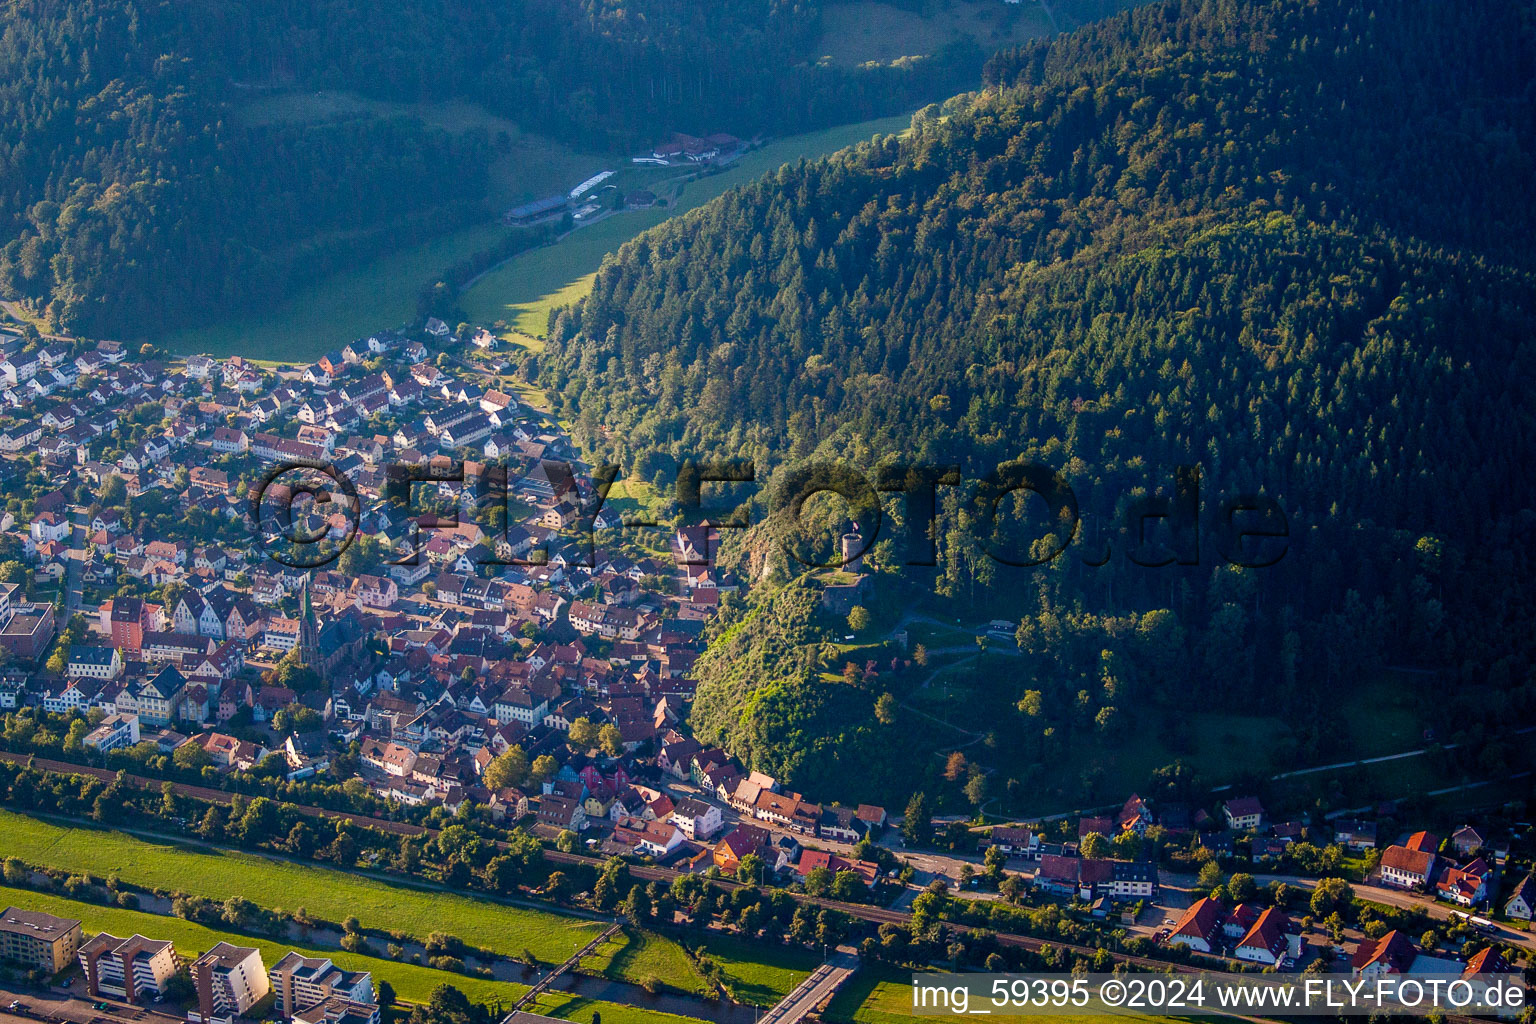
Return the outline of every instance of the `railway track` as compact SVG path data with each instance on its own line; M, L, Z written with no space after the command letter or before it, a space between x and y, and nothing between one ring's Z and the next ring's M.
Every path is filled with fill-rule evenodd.
M910 913L791 892L790 896L800 904L838 911L856 919L878 925L888 923L903 925L910 923ZM299 812L313 817L337 819L399 835L435 835L438 830L405 822L304 805L293 804ZM118 777L113 771L0 750L0 760L24 764L55 774L82 775L110 782ZM1116 962L1152 971L1191 973L1225 969L1219 961L1174 962L1142 957L1114 950L1105 950ZM1095 957L1101 949L1016 933L994 932L998 944L1037 953L1045 946L1082 956ZM182 796L229 805L236 794L172 781L173 791ZM669 883L686 872L651 865L629 864L632 878ZM546 849L545 859L554 864L583 865L600 869L607 861L599 857ZM165 781L125 773L124 780L137 788L159 790ZM732 891L748 887L743 882L722 878L710 880L721 890ZM1444 1019L1451 1024L1488 1024L1477 1018L1447 1014ZM963 923L945 922L945 926L958 934L979 930Z

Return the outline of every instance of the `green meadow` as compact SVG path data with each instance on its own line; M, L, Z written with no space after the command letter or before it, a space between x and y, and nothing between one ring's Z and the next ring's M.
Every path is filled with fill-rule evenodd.
M405 324L415 317L418 293L449 266L493 246L507 229L492 221L463 228L386 253L347 270L326 275L270 308L214 321L155 339L172 352L238 355L271 362L306 362L373 330ZM724 172L685 184L676 206L618 214L572 233L559 242L524 253L487 274L463 294L463 306L475 322L508 324L502 336L534 348L545 333L549 310L584 296L603 257L637 234L671 216L699 205L731 188L799 157L816 158L876 134L904 130L911 118L903 115L786 137L748 154ZM636 187L655 185L662 175L654 169L626 167L622 158L592 156L550 147L535 136L515 136L513 152L492 168L494 200L504 204L567 187L603 164L620 170L620 181ZM327 92L303 97L288 95L261 101L248 115L257 121L398 113L393 107ZM486 116L460 104L415 113L427 120L456 128L480 126Z
M146 888L176 891L221 900L237 895L266 908L305 909L310 915L336 923L356 915L364 928L403 932L421 940L434 931L449 932L473 946L515 956L526 948L545 962L560 962L602 930L601 922L479 900L466 895L418 888L333 869L209 847L146 839L98 827L68 827L0 810L0 854L19 857L28 863L105 877L115 875L126 882Z

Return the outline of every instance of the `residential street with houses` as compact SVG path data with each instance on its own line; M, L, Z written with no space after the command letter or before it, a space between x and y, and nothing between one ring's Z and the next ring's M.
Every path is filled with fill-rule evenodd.
M66 566L65 585L65 620L80 610L83 596L82 570L87 556L86 540L88 523L86 509L75 507L70 510L71 537Z
M1351 883L1357 898L1393 907L1420 911L1438 920L1451 920L1453 915L1464 911L1421 894L1380 886ZM1196 876L1163 870L1159 872L1160 904L1173 910L1182 910L1192 902L1191 893L1197 886ZM1274 882L1281 882L1309 892L1314 888L1318 880L1297 875L1257 873L1253 876L1256 884L1264 886ZM1536 952L1536 936L1503 925L1494 937L1501 941Z

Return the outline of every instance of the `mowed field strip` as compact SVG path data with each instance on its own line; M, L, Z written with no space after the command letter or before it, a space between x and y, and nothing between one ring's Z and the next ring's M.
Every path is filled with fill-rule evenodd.
M416 887L330 868L197 844L149 839L96 825L67 826L0 809L0 857L17 857L30 864L119 879L144 888L185 893L221 901L237 895L267 909L304 910L314 917L335 923L355 915L365 929L404 933L422 941L434 930L453 934L470 945L515 958L528 949L544 962L559 963L603 929L604 923L557 912L512 906L457 893ZM638 984L657 978L675 991L704 995L708 987L680 944L665 935L627 929L583 962L582 971ZM720 964L727 984L772 1002L792 989L791 976L820 961L806 950L766 943L750 943L728 935L703 940Z
M704 954L720 963L723 983L737 1002L767 1007L776 1003L807 977L822 962L820 953L803 947L772 944L726 934L709 934L698 938Z
M1039 5L1003 4L990 0L957 0L922 13L871 0L857 0L828 5L822 13L822 34L816 45L816 53L842 65L855 65L870 61L886 63L908 56L931 55L950 44L969 39L989 52L1050 34L1050 22Z
M423 941L433 931L449 932L473 946L516 957L526 947L543 961L560 962L605 927L597 921L488 902L455 893L418 889L348 872L214 848L153 841L104 828L68 827L0 810L0 854L19 857L27 863L106 877L114 875L131 884L223 900L236 895L268 909L305 910L313 916L337 923L355 915L364 928L403 932Z
M117 908L103 907L58 896L0 885L0 906L13 906L81 920L86 933L104 931L122 937L138 934L171 941L188 960L221 941L260 949L264 961L269 967L291 949L308 956L328 958L344 969L371 971L376 981L388 981L401 1001L425 1003L436 986L450 984L478 1003L507 1005L528 990L526 985L477 978L372 956L310 947L298 942L260 938L215 929L176 918ZM597 1000L557 992L543 995L529 1007L532 1011L571 1020L587 1021L595 1010L614 1024L696 1024L698 1019L630 1005Z
M865 964L833 997L821 1019L832 1024L910 1024L915 1020L937 1021L938 1017L916 1017L912 1012L912 979L915 972L884 964ZM1120 1012L1099 1014L1065 1013L1038 1018L1057 1024L1105 1024L1110 1021L1145 1022L1187 1022L1232 1019L1222 1017L1200 1018L1184 1016L1153 1016L1126 1010ZM973 998L971 1013L992 1008L986 1005L978 1006Z

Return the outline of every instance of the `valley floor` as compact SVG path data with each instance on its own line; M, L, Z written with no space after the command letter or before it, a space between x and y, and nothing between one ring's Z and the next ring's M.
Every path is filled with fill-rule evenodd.
M323 277L291 298L257 314L229 318L155 339L173 352L245 357L270 362L306 362L372 331L400 325L416 317L418 293L448 267L493 247L507 232L498 222L469 226L390 253L354 269ZM612 215L570 233L558 242L524 253L485 275L463 295L464 310L477 322L505 324L499 331L508 338L520 334L533 346L545 332L549 310L584 296L603 257L644 230L790 161L818 158L873 135L902 131L911 120L907 114L781 138L745 155L721 172L681 185L675 205ZM625 167L620 173L638 179L678 176L679 168L642 172ZM589 157L582 168L605 161L619 167L615 158ZM574 157L566 156L560 166L575 168Z

